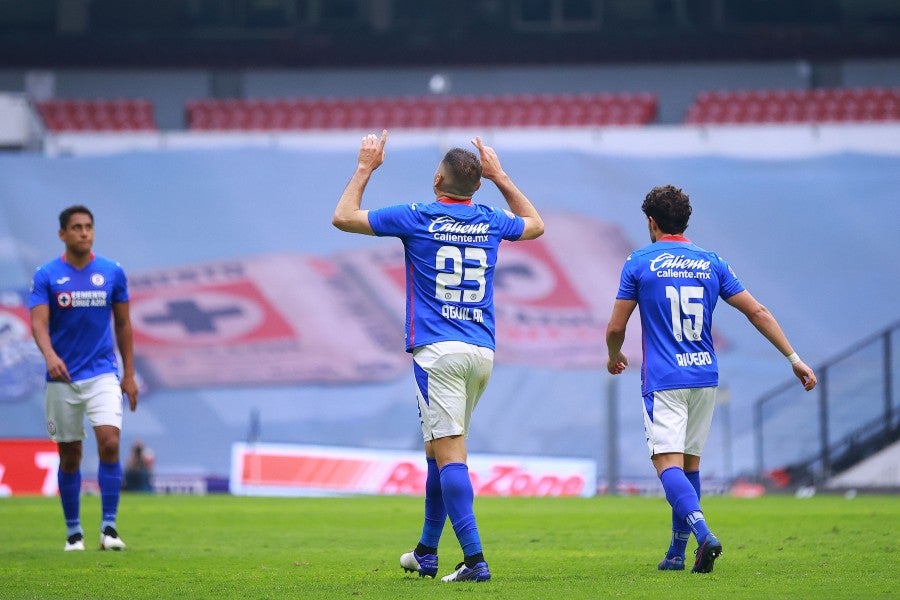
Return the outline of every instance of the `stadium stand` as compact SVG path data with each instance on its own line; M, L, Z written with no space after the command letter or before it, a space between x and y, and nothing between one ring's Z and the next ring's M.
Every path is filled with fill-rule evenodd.
M346 129L380 127L402 128L461 127L534 127L559 126L644 125L656 119L658 99L651 93L546 94L433 96L410 96L387 98L335 98L190 100L186 105L186 119L189 130L267 130Z
M900 120L900 88L865 87L861 88L838 88L802 90L717 91L701 92L687 111L685 122L689 124L785 123L864 122Z
M159 129L155 120L152 102L146 99L56 99L36 102L36 108L48 130L55 132L72 131L155 131Z

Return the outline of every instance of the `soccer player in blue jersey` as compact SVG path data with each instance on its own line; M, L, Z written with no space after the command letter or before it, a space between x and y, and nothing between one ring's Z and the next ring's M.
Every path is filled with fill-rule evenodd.
M98 480L101 496L100 550L124 550L125 544L117 533L116 522L122 479L119 451L123 412L123 393L127 395L132 412L137 408L138 395L134 366L133 341L126 276L120 264L93 253L94 223L92 212L81 204L65 208L59 215L59 237L65 246L64 254L38 267L32 282L30 300L32 334L47 364L46 412L48 436L58 443L59 454L58 487L67 529L66 551L84 550L84 533L80 519L80 505L82 442L85 436L83 421L86 414L94 430L99 453ZM114 325L116 343L122 359L121 381L114 345L111 321Z
M358 155L358 165L337 204L332 223L342 231L401 238L405 251L407 301L406 310L406 350L411 353L427 464L424 525L418 547L400 557L400 565L406 570L435 578L438 570L438 544L448 515L465 557L442 582L487 581L492 577L484 557L473 508L474 492L468 472L465 439L468 433L471 415L490 378L495 346L493 299L493 277L500 240L530 240L543 234L544 223L533 205L502 169L496 152L477 137L472 141L480 156L462 148L451 149L439 163L433 182L435 201L364 210L360 209L363 192L373 172L383 163L387 130L379 137L373 134L364 137ZM493 208L471 202L484 177L494 183L508 204L509 210Z
M684 235L691 212L690 198L682 190L670 185L652 189L641 206L648 222L651 244L630 254L623 268L620 285L606 332L608 351L607 370L613 375L622 373L629 363L622 351L627 323L636 306L640 307L643 343L642 386L645 432L650 455L672 509L672 539L665 557L658 565L659 570L684 570L686 545L692 532L698 543L692 572L711 572L723 546L709 528L700 506L700 458L712 422L719 371L712 336L712 315L719 297L740 311L790 362L792 370L807 392L815 387L817 380L814 371L800 360L774 316L746 290L724 259L691 243Z

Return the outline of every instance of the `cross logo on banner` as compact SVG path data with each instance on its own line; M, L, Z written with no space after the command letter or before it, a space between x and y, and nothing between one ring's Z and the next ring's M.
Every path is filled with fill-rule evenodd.
M158 294L146 293L132 294L131 308L137 343L149 344L204 345L223 343L249 342L293 338L297 335L268 301L250 282L242 283L204 286L198 289Z

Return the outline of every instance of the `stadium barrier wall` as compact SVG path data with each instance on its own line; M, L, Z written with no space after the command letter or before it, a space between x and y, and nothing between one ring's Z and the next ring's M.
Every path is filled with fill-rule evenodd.
M389 132L391 148L430 146L451 147L461 138L480 136L489 144L526 150L575 150L614 155L668 157L710 155L747 158L783 158L816 156L844 152L860 152L895 155L900 154L900 123L841 124L664 126L574 128L521 128L470 130L396 130ZM363 131L318 131L298 133L248 132L70 133L47 134L43 152L49 156L79 156L117 154L127 152L210 149L215 148L264 148L342 150L356 145Z

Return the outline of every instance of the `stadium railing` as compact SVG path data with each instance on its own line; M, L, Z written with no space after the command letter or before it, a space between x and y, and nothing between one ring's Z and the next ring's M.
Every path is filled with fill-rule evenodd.
M754 407L755 456L757 477L773 487L787 489L821 484L900 439L900 396L897 389L900 380L896 376L900 363L900 320L815 367L819 383L814 392L806 394L794 379L768 392L756 401Z

